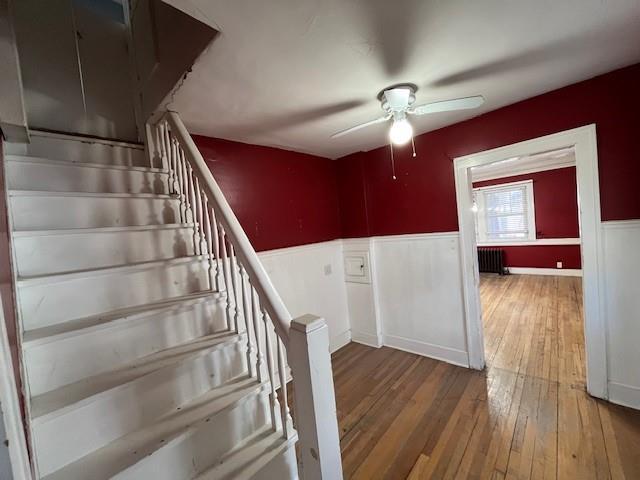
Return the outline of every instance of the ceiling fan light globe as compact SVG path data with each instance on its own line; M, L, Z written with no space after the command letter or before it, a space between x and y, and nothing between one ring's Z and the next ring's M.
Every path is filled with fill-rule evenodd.
M400 120L394 121L389 131L389 138L392 143L396 145L403 145L409 142L413 136L413 129L411 125L406 118Z

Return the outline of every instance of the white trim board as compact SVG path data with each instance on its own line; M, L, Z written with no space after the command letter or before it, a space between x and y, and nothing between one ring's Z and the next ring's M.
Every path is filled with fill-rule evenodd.
M467 352L460 350L419 341L395 335L383 334L383 345L400 350L412 353L464 367L469 367Z
M2 408L5 431L7 437L9 454L13 476L15 480L28 480L32 478L27 448L18 392L16 387L12 360L5 323L5 319L2 306L2 299L0 298L0 408Z
M435 238L456 238L460 235L458 231L449 231L445 232L438 232L416 233L405 234L385 235L366 237L346 238L341 240L345 246L350 246L353 244L361 245L366 244L369 242L375 243L376 242L383 242L408 241Z
M527 168L520 169L509 172L495 173L490 173L488 172L476 175L474 173L473 183L481 182L516 176L520 176L565 168L574 167L576 162L570 161L565 162L560 162L546 166Z
M479 291L479 272L476 251L475 222L472 210L472 187L471 168L491 164L505 159L572 147L575 151L579 209L579 220L582 243L583 296L587 377L587 390L593 396L606 399L608 395L608 356L607 352L608 334L605 316L604 281L605 275L603 261L596 127L592 124L581 127L454 159L454 167L463 277L463 293L465 312L465 323L470 365L474 368L483 369L485 362Z
M383 344L381 336L366 332L362 332L353 330L351 332L351 341L369 346L376 348L380 348Z
M510 274L538 275L553 276L559 276L582 277L582 269L563 269L547 268L525 267L507 267Z
M640 410L640 388L615 382L609 382L608 386L609 396L609 400L613 403L624 406Z
M634 219L630 220L625 220L607 221L603 221L602 224L603 228L608 229L635 229L640 228L640 219Z
M564 245L580 245L581 243L580 238L540 238L540 239L521 241L489 242L476 243L478 247L498 247L507 246L511 247L520 246L540 246L549 245L553 246Z
M548 152L544 154L521 158L508 159L472 171L473 182L478 182L523 175L558 169L571 167L575 166L575 155L571 150L563 152ZM553 154L555 153L561 153L560 157Z
M343 240L337 239L322 242L293 246L261 251L257 252L258 257L270 257L282 255L289 255L294 253L317 249L322 248L326 248L327 246L336 245L340 246Z

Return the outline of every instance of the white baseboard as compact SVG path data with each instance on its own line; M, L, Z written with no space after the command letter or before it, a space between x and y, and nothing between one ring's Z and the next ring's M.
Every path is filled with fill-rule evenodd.
M558 276L563 276L582 277L582 269L566 269L544 268L522 267L507 267L511 274L543 275Z
M346 331L341 333L337 335L330 338L330 352L333 353L348 344L351 340L351 330Z
M509 246L507 247L520 246L540 246L549 245L553 246L562 245L580 245L581 241L580 238L540 238L540 239L521 241L491 242L482 242L477 244L478 247L502 247Z
M379 348L382 346L382 340L380 336L374 334L352 330L351 333L351 341L359 343L372 347Z
M441 346L393 335L384 334L383 337L383 344L390 347L442 361L467 368L469 367L468 354L464 351Z
M608 387L608 391L609 401L616 404L640 410L640 388L614 382L609 382Z

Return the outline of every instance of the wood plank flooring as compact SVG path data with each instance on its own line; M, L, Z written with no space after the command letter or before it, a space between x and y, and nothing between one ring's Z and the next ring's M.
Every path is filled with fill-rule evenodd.
M580 278L513 275L503 277L483 276L481 283L487 369L479 372L384 347L376 349L351 342L332 356L345 479L361 479L640 479L640 412L593 399L586 392Z

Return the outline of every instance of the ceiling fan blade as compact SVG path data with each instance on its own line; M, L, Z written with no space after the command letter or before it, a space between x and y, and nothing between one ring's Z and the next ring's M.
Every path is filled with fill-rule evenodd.
M460 110L477 108L484 103L484 96L471 96L473 97L468 97L425 104L415 107L409 110L409 113L417 115L422 115L440 112Z
M360 124L338 132L332 135L331 134L331 138L337 138L342 136L356 131L369 126L384 122L390 119L391 115L389 114L371 121Z

